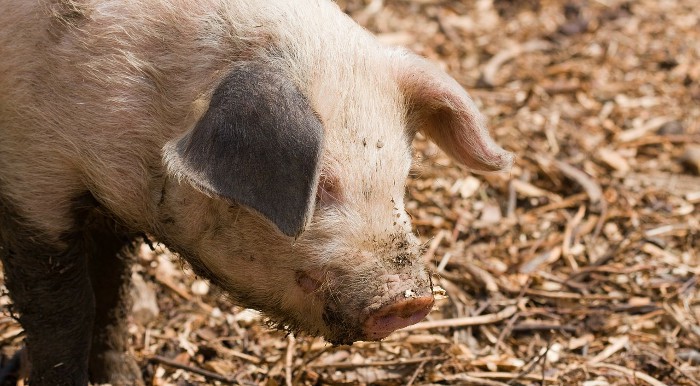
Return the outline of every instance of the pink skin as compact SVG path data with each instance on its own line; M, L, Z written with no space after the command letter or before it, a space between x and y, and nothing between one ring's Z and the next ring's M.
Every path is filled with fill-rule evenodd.
M431 310L434 303L434 296L421 296L414 298L400 299L383 307L369 315L363 324L364 340L377 341L385 338L393 332L397 330L414 324L422 320ZM313 275L306 272L297 272L297 285L306 293L312 293L318 290L321 286L322 280L320 280L318 275Z
M422 320L431 310L435 299L431 296L423 296L421 297L401 300L380 309L368 317L364 324L364 329L367 339L372 340L380 340L397 330L414 324Z
M307 294L312 293L318 290L321 286L323 279L319 279L323 276L319 274L315 275L310 275L309 273L298 271L296 274L296 281L298 286Z

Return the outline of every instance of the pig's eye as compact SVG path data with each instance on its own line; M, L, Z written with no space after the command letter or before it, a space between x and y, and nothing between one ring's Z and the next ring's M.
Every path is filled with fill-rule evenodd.
M326 173L321 173L319 179L319 183L317 193L317 203L324 205L331 205L340 202L341 198L341 194L339 181L336 177Z

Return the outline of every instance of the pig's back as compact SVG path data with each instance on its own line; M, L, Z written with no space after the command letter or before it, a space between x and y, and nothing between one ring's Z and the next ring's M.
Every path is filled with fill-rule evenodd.
M132 8L139 2L103 1L75 1L81 9L70 9L68 1L0 1L0 138L0 194L26 222L56 241L75 227L76 206L81 206L83 198L92 196L117 217L138 227L150 209L151 180L161 172L160 149L173 132L179 130L192 110L190 104L198 97L192 95L195 89L203 90L201 85L185 84L194 81L214 81L195 73L199 68L188 70L187 55L181 51L187 43L173 31L157 30L169 24L155 25L155 19L168 20L176 11L164 6L149 21L144 12ZM162 36L181 39L179 47L153 41Z
M357 52L369 52L369 38L329 1L315 0L253 2L241 0L139 0L125 1L109 0L37 1L7 0L0 2L0 184L0 194L22 208L25 218L56 238L73 227L75 199L89 194L116 217L136 228L149 230L164 174L160 151L167 141L178 137L193 125L207 102L209 94L237 61L274 59L312 100L317 97L311 89L321 79L336 79L340 63L354 74ZM348 43L350 38L360 50L353 50Z

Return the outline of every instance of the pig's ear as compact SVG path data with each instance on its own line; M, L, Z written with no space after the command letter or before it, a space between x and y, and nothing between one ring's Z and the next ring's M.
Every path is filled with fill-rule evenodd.
M483 116L465 90L452 78L421 57L402 50L397 50L393 59L393 66L399 86L405 97L407 104L409 129L422 132L454 159L477 171L500 171L509 169L512 165L514 156L497 145L490 136Z
M303 231L313 212L319 172L319 162L323 140L322 125L304 96L292 81L270 66L264 64L248 63L233 69L214 91L208 109L194 127L182 137L168 143L164 149L164 159L169 171L205 192L255 209L271 221L287 236L297 236Z

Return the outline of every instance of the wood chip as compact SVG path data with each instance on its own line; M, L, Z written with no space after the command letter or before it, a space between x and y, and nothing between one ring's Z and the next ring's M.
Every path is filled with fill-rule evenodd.
M467 317L441 320L428 322L422 322L402 329L399 331L409 331L430 329L446 327L461 327L481 325L496 323L508 318L517 312L517 306L509 306L496 313L471 317Z
M634 382L638 379L642 380L653 386L667 386L665 383L661 382L654 378L642 372L637 371L620 366L606 363L598 363L591 365L594 367L605 368L613 370L624 374L631 378L630 381Z
M602 351L597 355L587 361L588 364L595 364L603 361L607 359L611 356L625 347L629 342L629 336L620 336L618 337L613 337L609 338L610 344Z

